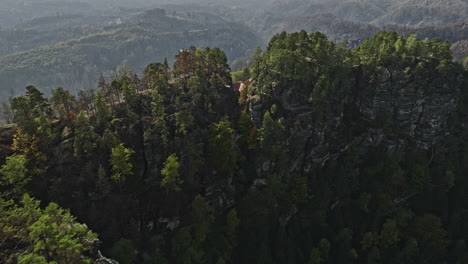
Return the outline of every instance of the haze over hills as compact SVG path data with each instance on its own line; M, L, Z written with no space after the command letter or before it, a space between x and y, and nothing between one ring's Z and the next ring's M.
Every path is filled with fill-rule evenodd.
M292 15L299 16L306 16L324 13L331 13L342 19L360 22L368 22L377 25L398 24L421 25L447 23L465 19L468 15L468 3L463 0L311 0L278 0L270 10L271 13L281 12L284 17Z
M293 32L304 29L310 32L320 31L326 34L333 40L338 42L346 40L350 41L352 45L357 45L380 30L392 30L404 35L411 34L417 34L420 39L437 37L454 43L453 51L456 59L462 59L468 52L467 46L468 40L468 1L462 0L392 0L388 1L376 0L364 0L360 1L350 0L333 0L329 1L319 0L308 1L304 0L277 0L272 6L262 11L248 22L251 27L256 28L258 33L265 39L269 39L275 34L282 31Z
M0 95L5 96L20 93L24 86L34 84L46 91L61 86L76 90L95 86L99 74L109 75L116 67L127 65L139 72L147 63L167 58L171 63L177 51L192 46L218 46L226 50L228 58L236 70L247 64L256 46L264 46L273 35L282 31L292 32L304 29L310 32L320 31L336 42L347 40L354 47L380 30L394 30L403 35L416 33L421 39L439 37L454 43L452 49L455 59L462 59L468 52L468 2L464 0L337 0L309 0L217 1L207 0L194 2L190 1L161 1L139 0L130 2L115 0L54 1L50 0L28 1L18 1L2 0L0 4L0 62Z
M243 55L246 50L254 48L262 44L261 40L245 26L229 22L218 16L210 13L194 13L170 11L159 9L153 9L149 11L128 10L121 16L114 16L97 25L88 25L73 27L61 26L62 20L58 18L58 26L49 30L43 30L27 29L19 31L2 31L4 35L11 35L9 44L15 43L15 49L21 51L8 54L8 50L0 50L4 54L0 59L0 91L10 92L12 87L23 87L29 84L34 84L47 90L62 86L77 91L85 87L89 88L94 87L100 74L108 74L118 66L129 66L136 70L141 70L149 63L167 58L171 62L175 54L181 49L186 49L192 46L204 47L209 46L216 46L224 49L231 60Z

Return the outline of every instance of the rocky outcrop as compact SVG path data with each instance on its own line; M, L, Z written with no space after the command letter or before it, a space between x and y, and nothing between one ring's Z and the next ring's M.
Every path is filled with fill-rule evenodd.
M366 99L359 106L360 113L371 121L375 121L380 118L379 115L386 115L387 121L391 129L386 131L381 127L372 128L367 131L367 141L372 145L377 145L382 143L386 143L392 148L400 149L405 147L412 146L419 150L427 150L436 143L449 132L446 126L447 121L450 115L455 109L457 105L462 81L461 76L450 82L440 83L436 76L433 80L428 79L423 82L417 81L407 80L401 76L400 72L391 72L387 69L383 69L378 80L379 85L376 86L372 97Z
M335 95L333 101L338 103L331 103L327 106L314 104L308 100L311 90L292 85L286 86L276 82L271 83L271 96L252 96L249 105L252 117L256 124L260 126L262 116L265 110L265 100L270 101L270 105L277 104L282 110L281 115L285 117L285 123L289 133L285 151L289 153L290 172L296 171L306 173L315 167L323 167L329 161L335 160L352 145L357 144L364 148L375 147L381 145L385 146L389 152L404 151L410 149L414 151L423 151L429 149L450 133L447 121L458 105L463 79L461 74L456 75L456 69L451 76L444 76L435 70L432 76L413 77L409 78L403 70L389 70L383 67L372 76L373 82L369 81L369 77L362 73L362 66L357 66L353 69L356 77L352 85ZM257 168L267 172L269 168Z
M118 264L120 263L116 261L105 257L102 255L100 251L98 253L98 257L94 263L97 264Z

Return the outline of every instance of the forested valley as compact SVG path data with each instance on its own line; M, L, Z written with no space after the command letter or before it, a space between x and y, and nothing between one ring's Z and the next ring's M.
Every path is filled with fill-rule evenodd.
M391 31L380 31L353 49L347 42L336 44L324 34L301 32L276 34L264 50L256 49L252 64L238 72L231 72L226 55L220 48L191 48L179 51L172 66L165 60L148 64L140 75L129 69L110 78L101 76L95 88L74 94L59 86L47 97L39 87L27 86L22 95L11 98L2 110L9 124L0 127L0 263L178 263L468 263L468 125L468 67L453 59L450 43L435 39L419 40L416 35L401 36Z

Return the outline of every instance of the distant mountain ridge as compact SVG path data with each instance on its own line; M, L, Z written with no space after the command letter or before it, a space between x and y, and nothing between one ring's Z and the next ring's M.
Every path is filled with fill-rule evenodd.
M181 49L185 49L191 46L203 47L210 46L217 46L226 50L229 60L242 56L245 50L261 45L261 40L246 27L239 24L229 22L220 17L206 13L177 13L167 14L165 10L159 9L154 9L145 12L120 18L120 24L110 24L100 25L95 28L83 27L74 28L77 34L68 34L73 38L57 42L0 57L0 94L18 93L20 88L30 84L34 84L46 90L50 90L59 86L63 86L73 90L95 87L100 74L110 73L114 68L125 65L140 71L148 63L166 58L171 62L174 55Z
M468 39L468 0L391 0L387 1L379 0L333 0L329 1L319 0L308 1L304 0L277 0L272 6L266 9L249 21L249 25L255 28L264 39L269 39L275 34L282 31L293 32L304 29L310 32L321 31L335 41L349 40L352 45L356 45L381 30L392 30L404 35L411 34L417 34L419 38L440 38L454 43L453 50L455 59L462 59L468 52L466 43Z
M267 13L273 13L280 12L285 16L295 15L298 16L305 16L323 13L331 13L343 19L360 22L366 22L381 26L389 24L429 25L433 24L448 23L460 20L466 20L468 16L468 2L463 0L360 0L315 0L311 1L301 0L279 0L269 9L267 9Z

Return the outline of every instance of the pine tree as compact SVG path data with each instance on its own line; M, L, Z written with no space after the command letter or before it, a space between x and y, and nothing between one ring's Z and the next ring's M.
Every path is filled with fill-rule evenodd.
M125 147L123 143L122 143L111 149L110 163L112 167L112 172L111 179L115 182L122 184L128 177L133 175L133 165L131 161L131 157L135 152L131 149Z
M20 198L26 191L26 186L31 181L31 177L28 173L27 163L27 159L22 155L18 155L14 154L6 159L6 163L0 168L0 184L3 185L9 186L8 191L1 196L5 195L11 198Z
M179 191L181 190L180 185L184 182L180 178L179 168L180 166L177 155L173 154L168 157L164 163L163 170L162 168L161 172L164 177L161 182L161 188L163 188L167 190L168 191Z
M88 119L83 111L81 111L76 118L74 126L75 126L74 147L74 154L77 156L81 154L85 154L87 155L92 154L97 145L96 143L99 136L94 132L94 128L90 124Z
M51 101L54 107L54 110L58 113L58 117L63 120L65 120L68 124L72 124L73 119L75 118L76 112L76 101L74 96L67 91L65 90L61 87L59 87L53 91L53 95L52 96Z
M239 155L235 139L234 131L231 127L231 122L225 119L217 124L214 124L211 130L209 140L209 158L213 163L215 168L222 171L229 172L233 171L236 167L237 160Z

